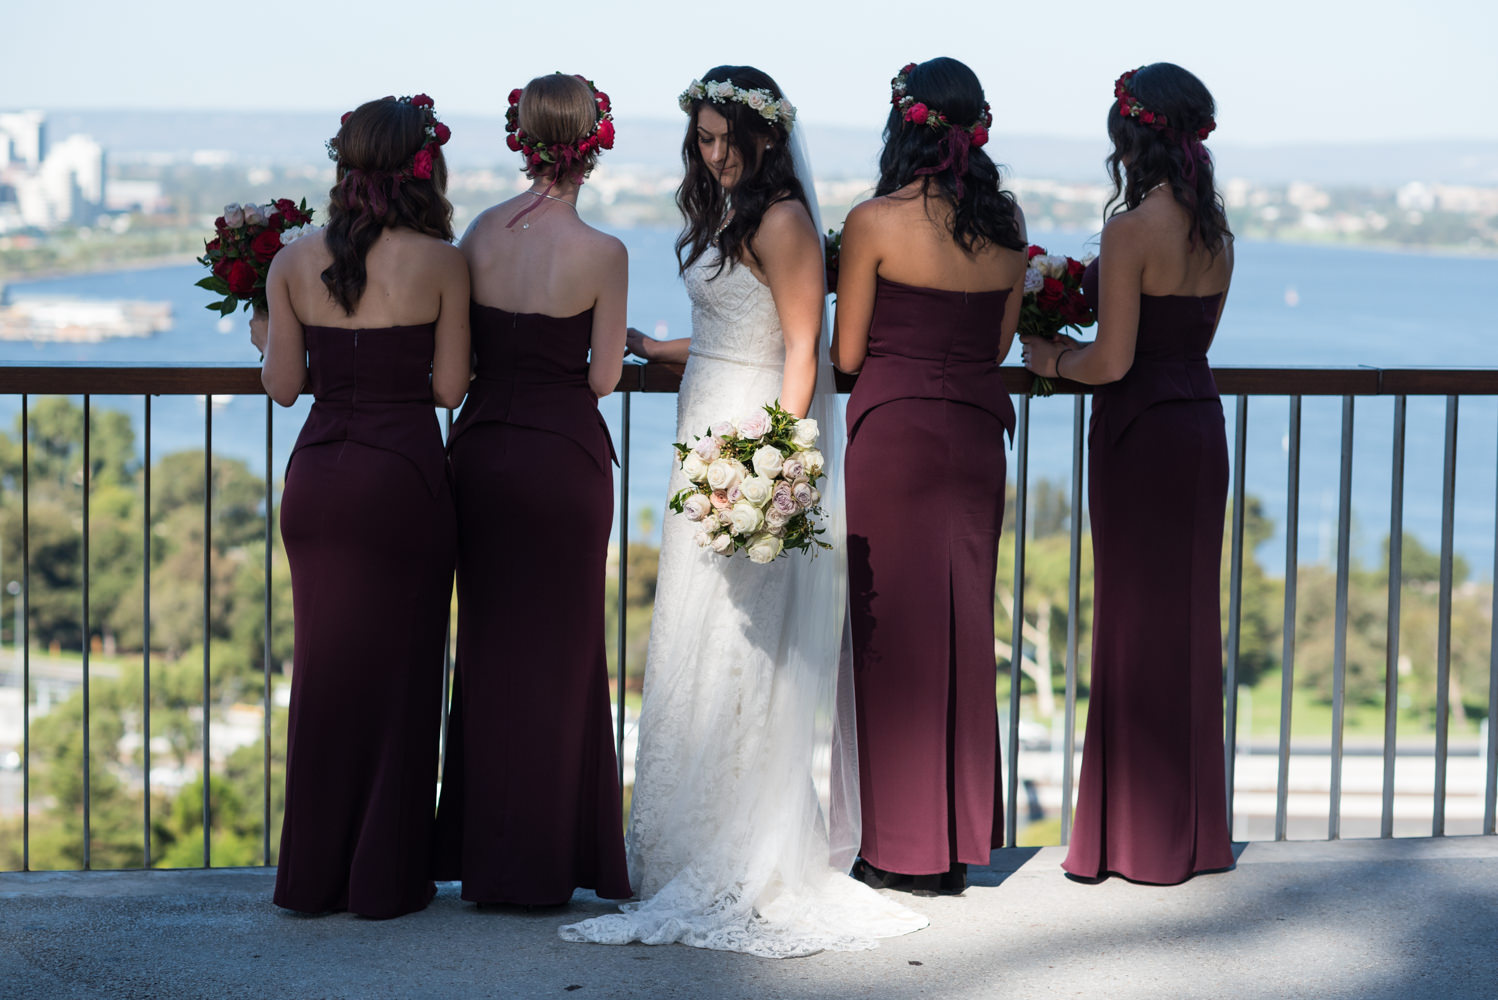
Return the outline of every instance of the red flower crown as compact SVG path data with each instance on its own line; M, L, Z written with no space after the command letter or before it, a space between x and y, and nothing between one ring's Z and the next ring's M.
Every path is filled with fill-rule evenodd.
M1128 81L1139 72L1140 68L1122 73L1115 83L1115 96L1118 102L1120 116L1133 119L1158 131L1166 132L1174 129L1166 115L1146 109L1128 90ZM1199 141L1205 141L1216 126L1215 120L1209 118L1206 124L1195 131L1195 138Z
M612 149L615 139L610 100L607 94L599 90L593 82L580 74L573 74L586 83L593 92L596 114L594 125L588 134L575 142L545 143L526 133L519 125L519 105L523 91L518 87L509 93L506 117L507 146L512 150L523 154L528 170L536 170L544 164L558 165L558 176L571 173L594 151Z
M953 124L945 114L918 101L907 93L908 76L916 67L916 63L907 63L891 81L892 91L891 104L901 112L904 121L920 126L926 126L937 130L954 129L966 132L971 136L971 145L976 148L985 145L989 137L988 132L993 120L990 106L986 101L977 121L967 126Z
M434 155L441 146L446 144L451 135L450 128L436 119L433 99L423 93L413 96L404 96L397 98L388 95L381 100L395 100L421 109L424 118L423 129L426 140L420 148L413 154L412 159L396 175L402 178L430 179L433 173ZM337 135L326 142L329 158L337 162L340 157ZM354 112L343 113L340 120L340 129Z

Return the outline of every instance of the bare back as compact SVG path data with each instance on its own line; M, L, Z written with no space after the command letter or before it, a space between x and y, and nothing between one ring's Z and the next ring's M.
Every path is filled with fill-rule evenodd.
M293 310L302 325L355 329L367 329L419 325L436 321L442 312L442 293L457 251L444 241L409 230L386 228L370 249L365 260L367 283L352 315L346 314L322 282L321 273L334 262L323 232L316 233L293 243L277 259L278 264L284 256L290 266L282 269Z
M1129 225L1116 235L1125 235L1143 257L1139 291L1148 295L1176 295L1200 297L1224 292L1229 285L1233 261L1231 239L1220 253L1213 254L1197 240L1190 240L1192 220L1187 210L1163 190L1156 196L1146 198L1139 206L1127 213Z
M919 184L913 184L895 193L867 203L874 211L872 233L878 258L877 275L903 284L956 291L980 292L1010 288L1023 278L1027 258L1022 252L995 245L987 245L970 254L953 239L950 223L953 208L940 198L922 198Z

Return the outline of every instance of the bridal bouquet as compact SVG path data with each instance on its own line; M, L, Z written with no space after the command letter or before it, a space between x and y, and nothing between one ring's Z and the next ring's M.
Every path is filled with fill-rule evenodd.
M815 523L821 496L815 485L823 478L824 456L815 448L819 431L815 419L799 419L775 402L736 421L718 421L691 444L675 443L681 468L692 485L670 498L669 507L697 525L696 543L726 557L742 549L754 563L768 563L786 551L832 547L816 537L824 532Z
M1094 307L1088 303L1082 291L1081 280L1087 263L1064 255L1049 255L1042 246L1030 245L1028 249L1028 266L1025 274L1018 332L1023 337L1038 336L1051 341L1066 327L1076 331L1093 325L1096 320ZM1031 395L1049 396L1054 390L1050 379L1036 376L1032 383Z
M266 279L272 260L282 247L307 231L313 213L304 199L298 204L286 198L263 205L226 205L223 215L215 220L216 236L205 244L205 254L197 260L212 272L195 284L224 298L206 307L227 316L241 304L261 309L266 307Z

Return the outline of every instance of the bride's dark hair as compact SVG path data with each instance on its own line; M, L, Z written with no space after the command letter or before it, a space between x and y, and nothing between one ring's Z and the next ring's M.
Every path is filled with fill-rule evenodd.
M944 56L915 65L906 75L905 94L953 123L951 127L935 128L906 120L899 106L892 106L884 131L885 145L880 158L880 176L874 195L886 196L922 178L922 198L939 197L953 207L950 226L953 239L968 252L975 252L990 244L1017 250L1025 249L1013 196L1001 188L1001 171L983 149L966 141L972 125L982 120L986 102L980 81L967 64ZM953 142L964 142L966 169L962 170L962 156L954 156Z
M685 175L676 197L685 224L674 245L682 273L706 253L726 210L725 192L705 165L697 140L698 117L703 107L710 106L728 122L728 139L742 161L740 178L732 190L734 217L716 238L721 256L718 273L728 261L739 262L749 249L768 208L781 201L796 200L809 209L806 194L795 173L788 131L779 121L773 123L748 105L732 99L716 102L703 98L690 102L688 127L682 150ZM717 66L702 74L701 81L727 82L745 90L765 90L781 101L784 95L773 79L762 71L749 66Z
M1214 257L1231 237L1221 196L1216 189L1212 158L1202 142L1215 126L1215 102L1204 84L1192 73L1174 64L1161 62L1144 66L1121 82L1128 95L1152 117L1164 116L1170 127L1148 124L1140 117L1120 114L1120 97L1109 106L1108 133L1114 148L1105 162L1115 188L1108 202L1110 216L1137 207L1157 184L1168 184L1175 200L1193 216L1188 240L1194 245L1199 240Z
M347 115L330 147L337 155L336 181L330 192L329 218L324 238L334 260L320 275L329 295L352 316L367 284L366 256L385 227L404 227L451 242L453 208L444 195L447 174L440 144L430 143L426 129L430 113L412 101L387 98L366 103ZM430 178L413 176L413 160L424 149L432 158Z

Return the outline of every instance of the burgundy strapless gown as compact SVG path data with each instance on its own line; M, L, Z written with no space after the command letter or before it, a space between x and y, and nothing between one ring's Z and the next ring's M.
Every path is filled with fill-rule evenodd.
M393 917L425 907L435 890L429 870L440 731L443 658L455 552L455 519L430 383L435 325L367 330L305 327L311 389L316 399L288 462L281 512L281 528L292 577L295 629L284 821L274 899L282 907L309 912L344 910L371 917Z
M878 869L912 875L946 873L955 862L986 865L1003 836L995 678L993 607L998 546L1005 502L1005 431L1013 433L1014 412L997 363L1007 290L967 293L909 286L879 278L867 357L848 404L846 503L862 813L862 857Z
M478 371L449 442L461 542L457 571L459 603L458 651L438 826L437 878L462 880L464 900L540 905L565 903L580 886L612 900L631 897L624 850L622 808L610 705L604 629L606 560L613 509L612 445L587 377L593 311L566 318L512 313L474 303L470 315Z
M1140 882L1167 884L1235 864L1226 824L1220 613L1220 567L1228 477L1228 462L1223 413L1206 355L1222 297L1142 296L1134 363L1122 380L1095 388L1089 440L1089 500L1094 558L1094 627L1090 698L1076 810L1065 871L1090 879L1113 872ZM1098 266L1093 261L1083 278L1087 296L1097 302Z

